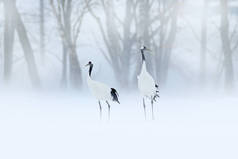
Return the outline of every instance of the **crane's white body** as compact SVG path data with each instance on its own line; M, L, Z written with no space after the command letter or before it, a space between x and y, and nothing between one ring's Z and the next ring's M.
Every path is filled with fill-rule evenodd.
M151 98L155 96L156 92L155 82L153 78L148 72L146 68L146 65L144 60L143 62L141 72L138 76L138 87L141 94L146 97Z
M101 100L103 101L107 101L112 100L111 92L111 88L103 83L96 81L92 80L90 76L88 74L87 80L88 86L91 92L95 98L97 98L100 102Z

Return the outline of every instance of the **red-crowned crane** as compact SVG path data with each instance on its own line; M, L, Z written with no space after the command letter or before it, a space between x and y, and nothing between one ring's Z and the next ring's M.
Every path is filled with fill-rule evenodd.
M93 67L93 64L90 60L86 66L89 66L89 70L87 78L87 83L90 90L93 95L98 101L100 112L100 120L102 117L102 110L101 101L105 101L108 107L108 117L110 120L110 111L111 105L110 107L109 101L113 101L118 103L120 104L119 100L118 99L119 96L117 90L113 88L111 88L105 84L94 80L91 77L91 75Z
M149 73L147 70L145 61L145 57L144 52L147 51L151 51L148 49L144 46L143 45L140 49L140 50L142 57L142 66L140 74L138 76L138 86L139 90L143 97L143 99L144 115L146 120L146 109L145 98L149 98L151 102L151 107L152 117L153 121L155 119L154 114L154 109L153 104L156 100L157 97L159 97L159 93L158 86L155 82L153 78Z

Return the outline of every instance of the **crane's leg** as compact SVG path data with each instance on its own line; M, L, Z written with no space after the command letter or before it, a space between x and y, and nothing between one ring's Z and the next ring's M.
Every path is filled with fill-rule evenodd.
M152 97L151 99L151 104L152 112L151 110L152 116L152 120L155 120L154 111L154 102Z
M108 106L108 118L110 121L110 111L111 107L108 101L106 101L106 102Z
M146 107L144 98L143 99L143 103L144 113L145 121L147 117L146 114Z
M101 105L100 100L98 101L100 113L99 111L100 115L99 113L100 117L100 120L102 120L102 109Z

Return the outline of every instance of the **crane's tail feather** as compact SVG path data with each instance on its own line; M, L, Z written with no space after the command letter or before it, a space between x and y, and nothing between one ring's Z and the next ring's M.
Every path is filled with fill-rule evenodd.
M159 93L159 86L156 84L155 83L156 91L154 97L153 96L153 101L156 102L157 98L160 98Z
M117 91L115 90L117 89L111 88L111 92L112 100L120 104L119 100L118 99L119 95Z

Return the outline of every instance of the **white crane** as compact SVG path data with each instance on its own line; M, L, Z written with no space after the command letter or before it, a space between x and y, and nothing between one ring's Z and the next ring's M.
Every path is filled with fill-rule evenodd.
M89 66L89 72L87 78L87 80L88 86L90 90L93 95L98 101L100 112L100 120L102 117L102 110L101 101L105 101L108 107L108 117L110 120L110 109L111 107L108 101L114 101L120 104L119 100L118 99L119 96L116 90L117 89L111 88L105 84L94 80L92 80L91 75L93 67L93 64L90 60L86 66Z
M146 120L146 111L145 98L149 98L151 101L151 105L152 111L151 109L152 114L152 118L154 121L154 111L153 104L156 100L157 97L159 97L159 93L158 86L155 82L153 78L148 72L146 67L144 51L151 51L148 49L144 46L143 45L140 49L140 50L142 57L142 67L141 72L138 76L138 86L139 90L143 97L143 101L144 115Z

